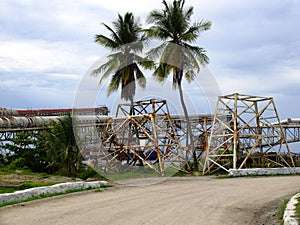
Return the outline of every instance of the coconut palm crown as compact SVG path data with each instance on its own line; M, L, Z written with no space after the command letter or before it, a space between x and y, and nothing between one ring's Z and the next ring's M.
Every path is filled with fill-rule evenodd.
M135 81L137 81L138 85L143 88L146 86L146 80L142 72L139 67L139 65L146 67L146 63L142 57L137 54L142 52L144 39L146 38L140 33L141 29L140 24L135 19L133 13L128 12L122 17L119 13L117 20L113 22L113 28L104 23L101 24L111 33L109 37L99 34L95 35L95 42L112 51L107 57L109 60L93 71L92 75L96 76L101 75L100 84L111 75L111 79L107 91L108 96L113 92L117 91L120 85L121 87L121 98L127 101L129 100L132 102L135 94L136 86Z
M170 4L163 0L164 9L151 11L146 21L153 26L146 30L148 37L156 38L163 41L163 43L149 52L150 58L155 59L160 57L160 62L154 72L154 76L160 81L164 81L171 72L173 76L173 84L175 88L181 86L183 75L186 79L189 82L195 78L196 72L199 72L200 68L200 64L204 65L209 63L209 59L204 48L192 45L191 44L195 42L199 36L201 32L211 29L211 22L203 20L199 22L191 23L191 17L193 13L193 7L184 8L185 0L175 0Z

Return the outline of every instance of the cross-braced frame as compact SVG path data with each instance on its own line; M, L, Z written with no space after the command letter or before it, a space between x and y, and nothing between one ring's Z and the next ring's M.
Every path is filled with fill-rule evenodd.
M172 121L171 120L169 110L165 100L158 100L152 99L150 100L140 101L129 104L119 104L116 117L109 118L106 129L102 138L102 143L100 148L101 156L100 161L104 163L108 170L121 171L127 171L132 169L136 166L142 166L150 168L159 174L164 174L168 168L190 171L188 161L190 154L189 150L184 150L178 138Z
M284 167L295 166L286 140L273 99L262 97L236 94L221 96L218 99L216 110L214 117L209 143L206 152L206 156L204 168L204 173L212 172L215 169L223 169L228 172L231 169L238 169L252 167L257 167L261 168L270 167Z

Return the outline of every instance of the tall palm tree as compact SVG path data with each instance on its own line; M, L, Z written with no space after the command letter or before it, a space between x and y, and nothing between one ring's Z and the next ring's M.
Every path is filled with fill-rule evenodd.
M147 22L152 25L146 32L150 38L155 38L163 41L163 43L149 52L149 56L153 59L160 58L159 62L156 67L153 75L161 82L165 81L169 74L172 74L173 78L173 87L179 90L181 104L183 109L184 115L187 122L187 139L190 138L190 143L193 154L193 158L195 169L198 169L196 152L193 140L193 136L187 110L183 96L182 83L183 76L189 83L195 78L196 74L200 69L200 65L204 65L209 63L209 59L206 53L205 49L190 44L194 43L202 32L210 29L211 25L210 21L201 20L200 22L191 23L191 17L193 13L193 7L184 8L185 0L175 0L169 4L164 0L162 1L164 8L161 10L155 10L151 11L147 19Z
M138 55L143 49L143 41L145 40L145 36L141 34L141 26L135 19L133 13L127 12L123 17L118 14L118 20L113 22L113 28L104 23L101 24L110 32L110 38L101 34L97 34L95 37L95 42L112 51L112 52L108 57L108 61L93 71L92 75L96 76L101 75L100 82L101 83L111 75L111 78L107 92L108 97L113 92L117 91L120 85L121 87L121 97L123 100L133 102L136 88L136 80L140 87L144 88L146 84L146 80L138 65L145 67L149 66L150 64L144 61L142 57Z

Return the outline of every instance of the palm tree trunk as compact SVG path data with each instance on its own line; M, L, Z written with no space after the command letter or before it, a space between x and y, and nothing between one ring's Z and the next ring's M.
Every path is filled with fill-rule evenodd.
M190 140L190 145L192 152L193 158L194 170L197 171L198 171L198 164L196 152L195 150L194 139L191 129L191 124L189 118L188 113L183 96L183 93L182 88L180 83L178 86L180 97L181 104L183 109L184 115L187 125L187 132L186 137L187 135L187 141L189 136Z
M133 131L135 131L134 127L135 128L136 128L134 124L131 122L130 121L129 126L128 140L127 143L128 141L127 145L130 146L134 133L133 135ZM133 100L131 97L130 102L130 116L134 115Z

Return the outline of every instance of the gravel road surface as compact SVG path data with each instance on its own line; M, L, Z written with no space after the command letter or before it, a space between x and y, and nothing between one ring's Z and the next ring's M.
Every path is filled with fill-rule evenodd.
M283 200L290 197L300 190L300 176L255 177L222 179L205 175L204 177L176 177L160 182L158 178L151 178L153 185L142 185L149 180L137 180L131 181L131 185L135 184L139 186L118 185L101 192L92 191L56 197L0 208L0 225L69 225L80 225L84 224L91 225L166 225L201 224L206 225L211 224L215 225L272 224L278 224L275 214Z

